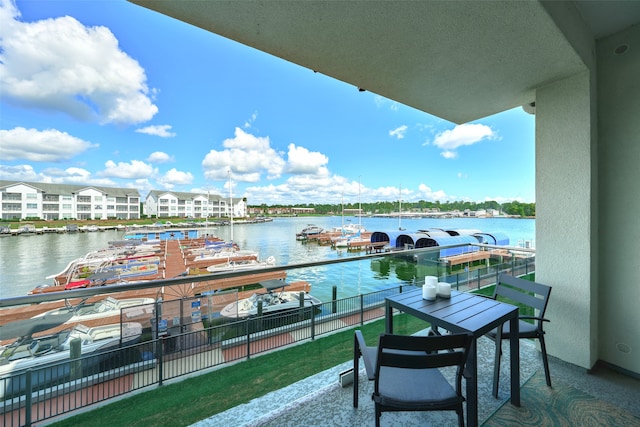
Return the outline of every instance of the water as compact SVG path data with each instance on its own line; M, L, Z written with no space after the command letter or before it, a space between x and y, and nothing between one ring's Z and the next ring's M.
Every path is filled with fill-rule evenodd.
M107 247L108 242L121 239L123 231L114 231L5 237L0 239L0 297L22 296L40 284L49 282L45 277L60 272L72 259L84 256L87 252ZM328 246L301 243L295 239L295 234L311 222L326 229L342 225L342 217L330 217L275 218L273 222L258 224L235 224L233 230L227 226L220 227L214 231L221 238L229 240L233 231L233 240L243 249L259 250L262 259L273 255L279 265L292 264L347 257L359 254L333 250ZM337 286L339 298L355 295L389 287L390 282L411 282L416 274L420 275L419 266L409 262L383 263L368 260L359 262L288 271L288 281L307 280L312 286L312 293L323 301L330 300L333 286ZM455 218L451 219L402 219L402 226L407 232L419 229L433 228L456 229L477 229L486 232L501 232L509 236L512 246L523 240L535 240L535 221L530 219L484 218ZM398 218L362 218L362 224L370 231L390 231L398 229ZM352 217L351 221L359 221Z

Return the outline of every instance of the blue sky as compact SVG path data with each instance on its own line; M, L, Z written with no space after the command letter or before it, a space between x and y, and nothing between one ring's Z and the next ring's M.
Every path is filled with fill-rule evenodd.
M398 200L401 186L403 201L535 201L534 118L519 108L460 126L331 78L122 0L96 1L0 1L0 179L137 188L144 198L151 189L229 194L229 170L234 197L247 197L249 204L332 203L366 201Z

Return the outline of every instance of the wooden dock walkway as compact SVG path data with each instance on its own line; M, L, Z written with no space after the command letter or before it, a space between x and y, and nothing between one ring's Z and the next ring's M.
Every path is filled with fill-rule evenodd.
M286 271L282 270L274 272L259 272L246 276L193 282L177 285L126 291L97 295L87 299L85 303L91 303L99 301L109 296L116 299L139 298L161 298L166 301L189 298L207 292L232 288L239 288L245 285L273 279L286 279ZM61 288L59 300L32 305L13 307L0 310L0 324L5 324L16 321L25 320L42 313L65 305L64 292ZM172 278L188 271L182 253L183 242L176 240L168 240L164 245L163 268L164 278ZM90 320L81 322L88 327L92 327L111 324L120 321L119 312L113 316ZM307 282L290 283L287 290L294 291L303 290L309 293L311 286ZM68 304L75 305L82 303L82 298L73 298L68 300ZM256 290L238 293L239 298L247 297ZM62 325L59 327L45 332L52 333L68 327L68 325Z

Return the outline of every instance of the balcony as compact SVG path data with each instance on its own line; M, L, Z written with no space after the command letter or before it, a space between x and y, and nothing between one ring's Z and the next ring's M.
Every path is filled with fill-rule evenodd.
M218 324L203 321L208 310L216 311L216 298L225 294L197 290L211 282L212 275L183 277L147 283L68 291L70 296L79 297L123 291L141 292L161 286L178 289L172 300L166 295L160 311L153 306L120 313L121 319L148 324L152 327L144 342L111 353L110 364L101 363L101 370L46 384L3 405L4 415L12 420L8 425L25 425L27 414L30 422L39 422L55 416L70 415L84 405L142 390L213 368L233 369L240 361L259 367L277 347L286 352L291 350L291 343L302 342L302 346L315 345L322 350L325 336L346 335L343 345L351 353L353 328L380 327L385 297L422 282L424 275L434 274L447 281L456 289L467 291L486 286L494 281L499 271L509 271L516 275L529 274L535 271L535 258L530 256L509 257L508 262L472 265L456 273L443 263L432 263L428 254L436 251L430 249L356 256L352 258L268 268L260 272L286 271L291 274L303 270L315 275L332 268L354 271L382 260L401 259L381 281L381 290L351 297L326 299L319 312L311 316L297 311L274 318L267 316ZM356 410L351 407L351 386L343 388L338 385L339 374L349 368L351 363L348 357L334 366L256 400L227 409L214 412L199 412L191 422L202 420L201 425L269 425L296 425L296 420L305 420L305 425L370 425L374 412L369 396L372 384L362 380L360 407ZM637 380L617 376L606 371L589 375L582 369L552 358L551 373L555 388L549 391L542 380L539 393L562 391L565 383L598 398L606 399L607 393L599 394L600 388L621 387L624 393L608 394L614 396L618 405L631 411L640 396ZM504 353L502 381L499 399L494 399L490 393L493 356L492 343L483 338L479 342L479 366L489 366L480 372L481 422L486 420L508 399L508 351ZM523 387L533 384L536 372L541 370L540 355L535 346L523 344L521 350L521 380ZM60 299L55 295L41 295L0 300L0 307ZM159 333L157 318L152 317L158 313L178 313L179 325L168 325L165 336ZM423 423L432 415L416 413L397 418L383 418L383 424L402 420L410 425ZM210 385L216 383L205 373L202 379L212 400L224 396L226 390L217 390ZM246 276L252 272L233 272L216 275L216 279L230 279ZM119 388L121 375L135 377L133 388ZM78 398L84 389L101 397L84 400ZM80 358L93 366L91 354ZM267 382L276 374L271 370L264 375ZM51 400L55 396L61 407L51 407ZM170 393L180 393L180 385L165 385L176 389ZM122 351L137 357L121 358ZM35 409L28 413L19 411L21 407ZM532 250L523 250L517 254L532 254ZM59 369L69 361L54 364ZM412 271L406 264L417 263ZM423 334L428 325L419 325ZM8 386L0 379L0 389ZM523 408L527 408L527 401L523 398ZM194 315L197 300L198 316ZM44 404L48 411L40 411Z

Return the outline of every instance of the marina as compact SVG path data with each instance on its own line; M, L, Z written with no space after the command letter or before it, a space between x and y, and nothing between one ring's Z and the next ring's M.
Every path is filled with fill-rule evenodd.
M256 291L243 289L246 285L287 280L287 292L305 292L320 302L335 299L334 291L341 298L382 290L389 286L389 281L412 284L420 281L426 274L428 264L433 261L414 256L394 259L359 261L348 268L341 265L278 271L260 272L261 268L338 258L350 256L350 252L322 244L310 239L298 240L299 230L308 226L303 218L285 218L259 225L238 224L235 228L236 241L230 242L231 229L225 226L215 230L205 228L149 230L138 229L134 234L117 230L95 233L52 234L28 239L0 239L3 256L0 260L3 296L16 296L39 293L60 293L61 297L70 289L127 283L245 269L256 269L250 276L200 281L189 284L117 292L109 296L115 300L127 300L168 301L221 292L216 298L226 305L251 297ZM464 220L457 224L457 233L442 231L453 227L429 227L423 223L416 227L420 232L372 232L372 241L394 246L398 249L405 247L425 247L455 243L510 243L504 235L513 234L521 241L532 241L534 220ZM54 310L62 310L66 307L98 304L104 297L95 296L87 300L75 299L54 301L36 305L0 310L0 323L32 318ZM479 261L487 262L491 256L509 257L507 249L464 253L444 249L439 256L446 256L450 267ZM89 327L103 326L117 320L106 314L85 319ZM146 276L130 274L131 267L153 266L153 275ZM335 231L338 225L332 225L338 218L316 218L325 222L317 228ZM503 230L490 233L477 231L476 226L491 226ZM370 219L375 228L388 226L383 219ZM10 240L30 245L4 245ZM31 253L46 253L47 256L33 257ZM61 268L60 264L67 265L55 275L50 273ZM238 289L226 297L223 291ZM164 239L155 240L159 232ZM114 315L120 314L120 310L113 310ZM81 250L89 251L78 255Z
M56 293L56 300L36 304L10 307L0 310L0 322L3 326L0 343L8 358L14 357L13 349L21 348L18 359L46 361L49 353L65 358L72 357L70 351L58 343L67 329L76 328L87 343L87 364L99 363L80 374L85 378L101 378L115 374L124 375L133 371L142 382L168 371L160 366L186 363L183 373L246 357L312 335L320 334L381 315L380 300L390 292L398 292L398 285L424 283L425 273L436 268L428 258L417 258L408 251L407 238L419 247L421 239L441 239L450 234L423 224L417 230L386 239L398 247L397 252L386 258L364 257L356 262L316 265L327 260L345 261L355 253L295 237L300 220L288 218L259 226L249 225L221 229L195 237L176 233L164 235L165 240L154 240L150 234L128 239L117 233L76 233L1 240L55 242L102 237L81 248L87 251L71 261L68 256L54 267L48 265L45 279L51 281L48 286L34 288ZM180 279L169 284L161 282L148 288L126 288L105 298L98 283L88 278L111 274L121 266L138 265L145 259L152 260L164 278L174 277ZM64 372L60 378L42 378L16 367L0 378L9 391L11 406L28 390L43 394L58 383L70 388L73 383L72 371ZM234 256L245 257L250 261L265 260L271 268L263 272L259 266L247 276L197 277L204 280L192 282L190 276L207 274L224 265L213 254L229 260ZM117 350L115 330L137 324L140 335L135 336L135 350ZM97 287L90 298L66 297L68 285L85 280L88 287ZM92 343L100 343L98 331L110 331L113 343L90 352ZM37 330L15 332L18 325L44 322ZM187 264L199 258L205 261L199 268ZM35 372L47 372L52 368L46 365L35 367ZM120 277L123 283L136 283L137 278ZM73 359L59 362L70 369L74 366ZM91 259L98 259L101 270L92 268ZM460 232L478 243L482 243L470 232ZM81 271L86 277L74 276L68 271ZM69 249L73 244L60 245L60 249ZM108 289L117 290L118 282ZM59 280L66 275L74 279ZM280 239L281 245L271 246ZM291 264L301 267L284 268Z
M114 229L96 233L54 233L24 238L0 238L0 291L2 298L25 295L39 285L52 283L47 277L63 270L71 260L85 256L88 252L105 248L112 242L122 240L124 230ZM356 255L357 252L334 249L330 246L296 240L296 234L311 222L329 230L342 224L341 216L327 217L301 217L277 218L270 222L251 224L234 221L233 241L239 248L256 252L262 260L274 256L277 265L283 265L341 258ZM358 262L355 269L338 266L329 266L289 272L287 280L291 282L303 281L312 284L314 295L324 301L331 298L332 287L336 286L341 296L348 296L363 292L379 290L388 275L395 275L398 281L412 283L420 273L421 265L416 265L410 275L391 266L388 272L379 272L375 262ZM453 218L444 220L436 219L410 219L403 221L407 229L445 228L450 229L471 229L500 232L508 236L512 245L527 244L531 246L535 239L535 219L487 218ZM363 218L363 223L368 230L397 230L397 218ZM231 241L231 227L219 225L213 233L222 241ZM174 264L166 266L179 274L187 269L185 262L175 257L168 257Z

